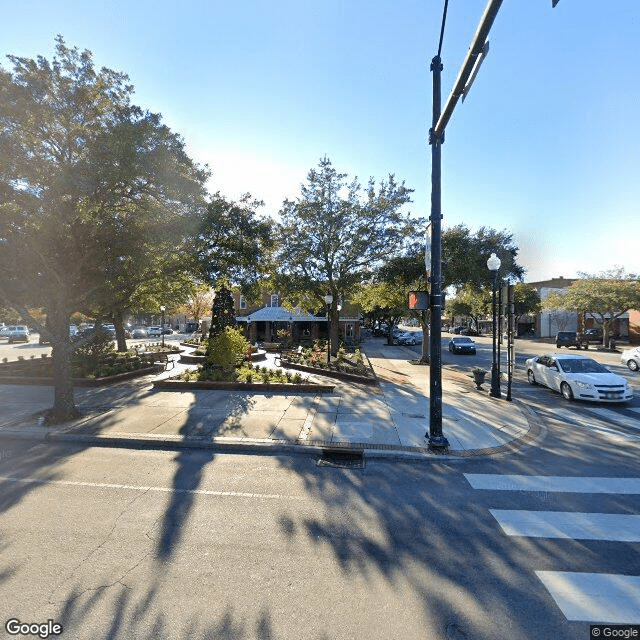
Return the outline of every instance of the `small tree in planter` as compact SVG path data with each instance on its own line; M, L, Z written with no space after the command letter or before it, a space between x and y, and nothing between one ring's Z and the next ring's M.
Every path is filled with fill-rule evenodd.
M231 291L222 285L215 295L212 306L212 319L209 331L209 339L213 338L214 336L223 332L228 327L235 327L236 325L233 297Z
M223 331L209 338L209 345L206 362L207 367L212 368L231 369L241 363L244 358L246 353L250 346L241 331L227 326Z

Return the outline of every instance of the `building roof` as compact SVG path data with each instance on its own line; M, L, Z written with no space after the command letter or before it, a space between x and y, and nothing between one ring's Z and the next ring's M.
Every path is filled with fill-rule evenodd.
M256 322L260 321L277 322L312 322L323 321L324 317L317 317L298 310L292 311L282 307L268 306L260 309L246 316L237 317L237 321L248 322Z

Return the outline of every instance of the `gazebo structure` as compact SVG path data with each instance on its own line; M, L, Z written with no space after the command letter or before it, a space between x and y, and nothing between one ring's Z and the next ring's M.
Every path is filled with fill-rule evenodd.
M272 342L277 342L277 331L286 330L292 341L297 342L301 340L314 340L322 335L327 336L327 319L323 316L314 316L300 310L292 311L279 306L267 306L245 316L239 316L235 319L240 323L246 323L246 334L249 341L253 343L257 341Z

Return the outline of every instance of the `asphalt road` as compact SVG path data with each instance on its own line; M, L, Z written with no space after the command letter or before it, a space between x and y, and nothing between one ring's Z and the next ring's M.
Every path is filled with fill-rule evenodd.
M58 446L2 440L0 448L0 618L34 622L52 620L64 626L63 638L104 640L296 639L350 639L428 638L432 640L587 640L589 620L572 620L544 581L580 575L640 576L639 543L598 539L589 540L509 532L509 513L522 512L536 518L540 513L633 515L640 511L640 495L619 493L585 494L580 488L531 490L519 488L515 479L560 475L581 486L592 477L603 486L609 478L638 478L639 438L628 430L583 428L551 413L543 416L543 438L533 447L501 458L412 464L370 461L364 469L320 467L312 456L268 457Z

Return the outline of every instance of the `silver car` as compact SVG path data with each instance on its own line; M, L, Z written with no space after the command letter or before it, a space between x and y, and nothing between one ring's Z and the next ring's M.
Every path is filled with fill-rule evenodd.
M631 371L638 371L640 367L640 347L636 347L624 351L621 355L621 362L627 365Z
M10 344L16 342L29 342L29 331L27 326L21 325L16 326L10 326L7 337Z

